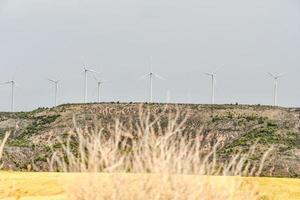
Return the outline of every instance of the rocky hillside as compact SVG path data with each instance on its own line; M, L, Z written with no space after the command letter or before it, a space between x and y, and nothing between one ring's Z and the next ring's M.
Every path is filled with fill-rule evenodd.
M270 176L300 177L300 109L284 108L277 108L266 106L218 105L205 105L171 104L167 105L163 104L138 104L105 103L101 104L76 104L62 105L58 107L49 109L45 108L38 109L31 112L9 113L0 113L0 139L6 132L11 130L12 134L5 149L4 162L4 169L20 170L43 171L48 169L47 159L51 156L51 147L60 148L61 144L57 142L56 138L65 134L76 127L80 127L88 129L93 129L98 126L103 128L109 124L113 124L116 117L129 126L133 123L138 120L140 111L149 109L153 113L174 112L180 111L187 119L185 126L186 131L193 134L201 134L207 139L208 143L212 145L217 141L221 141L220 149L218 151L218 158L226 160L231 156L239 152L247 152L256 143L255 153L249 158L255 162L259 162L263 154L272 146L274 149L271 154L267 159L263 175ZM168 116L166 115L161 118L163 125Z

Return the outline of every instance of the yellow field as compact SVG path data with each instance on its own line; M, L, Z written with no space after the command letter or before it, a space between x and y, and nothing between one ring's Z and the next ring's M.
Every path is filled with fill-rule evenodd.
M64 183L70 181L80 181L83 175L83 174L48 173L24 173L4 172L0 172L0 199L13 200L13 199L24 200L63 200L67 199L64 191L65 187ZM242 178L244 185L254 184L258 188L258 192L264 195L264 199L285 200L293 200L300 199L300 180L294 179L259 178ZM211 181L218 184L225 184L230 180L236 178L232 177L206 177ZM196 176L178 176L178 179L182 179L183 182L187 184L192 184L200 178ZM117 174L118 177L122 176L127 179L145 178L145 175L141 175ZM100 180L109 180L113 176L106 174L98 174ZM152 175L159 179L160 175Z

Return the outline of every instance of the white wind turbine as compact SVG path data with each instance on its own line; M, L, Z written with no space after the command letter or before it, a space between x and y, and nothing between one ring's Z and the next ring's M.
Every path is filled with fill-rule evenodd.
M157 74L153 72L152 61L152 57L150 57L150 73L147 74L141 77L140 79L147 79L145 78L149 77L149 103L152 103L153 101L153 78L155 77L162 80L166 80L164 78Z
M278 75L274 75L274 74L269 72L268 74L274 79L274 106L278 106L278 80L285 75L283 74Z
M101 87L103 84L104 83L108 81L102 81L95 76L94 77L94 78L97 83L97 96L98 98L97 99L99 104L101 101Z
M14 112L15 110L15 104L14 106L15 102L15 94L14 94L16 83L14 79L11 80L0 84L3 85L10 84L11 86L11 112Z
M58 104L57 103L57 99L58 87L60 80L48 79L48 81L52 82L54 84L55 90L55 92L54 99L55 97L54 102L55 108Z
M93 70L86 68L85 64L84 66L84 103L87 103L88 89L88 78L87 76L89 72L94 74L95 73L99 73L97 72L94 70Z
M211 77L212 85L211 101L211 104L215 104L215 91L216 83L217 69L213 72L211 73L203 73L206 75Z

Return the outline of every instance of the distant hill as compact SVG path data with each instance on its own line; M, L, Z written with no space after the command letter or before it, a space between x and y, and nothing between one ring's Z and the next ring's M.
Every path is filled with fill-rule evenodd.
M300 177L300 109L265 106L229 105L207 105L185 104L151 104L125 103L103 103L99 104L74 104L62 105L51 109L45 108L41 108L30 112L8 113L0 113L0 139L7 130L13 132L5 149L4 160L4 169L44 171L48 170L47 158L49 158L51 154L50 146L60 149L60 144L54 139L58 136L62 136L74 128L74 122L76 122L76 126L94 130L95 126L104 127L109 124L113 124L116 118L129 126L138 120L140 109L146 110L149 109L154 113L161 113L166 109L171 112L175 112L179 109L182 114L181 118L187 115L187 120L185 126L186 131L195 134L202 134L207 140L209 145L213 145L217 140L221 141L221 145L218 151L218 158L225 160L239 151L248 151L253 144L257 143L255 153L251 158L257 165L263 154L272 146L275 148L272 153L267 159L262 176L293 177ZM166 113L161 119L162 121L167 120L168 117Z

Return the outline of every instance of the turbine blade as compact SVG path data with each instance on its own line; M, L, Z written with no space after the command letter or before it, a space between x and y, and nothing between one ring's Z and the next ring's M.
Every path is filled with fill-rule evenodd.
M85 68L85 70L93 73L100 74L100 73L94 70Z
M56 84L58 84L60 81L61 80L49 79L47 80Z
M16 67L13 74L12 79L13 80L14 80L18 71L19 67Z
M4 85L12 83L12 81L8 81L6 82L0 83L0 85Z
M22 89L19 85L18 83L14 82L14 86L17 88Z
M204 73L204 75L210 76L214 76L213 75L212 73Z
M166 79L157 74L153 73L153 75L159 79L163 80L167 80Z
M86 65L85 59L82 55L80 58L82 65L83 63L83 65L85 69Z
M153 57L151 55L149 59L150 61L150 73L154 72L153 71Z
M100 81L95 74L96 73L92 73L93 77L96 82L99 82Z
M52 79L46 79L49 81L55 83L56 81Z
M105 84L103 83L107 84L105 83L111 83L111 81L109 80L103 80L99 81L101 84Z
M285 76L285 74L278 74L280 75L276 76L276 78L280 78Z
M269 72L268 73L271 77L276 78L276 77L273 73Z
M213 72L213 74L215 74L223 67L219 67L215 68L215 70Z
M138 78L138 80L143 80L149 77L150 75L151 74L148 74L144 75Z

